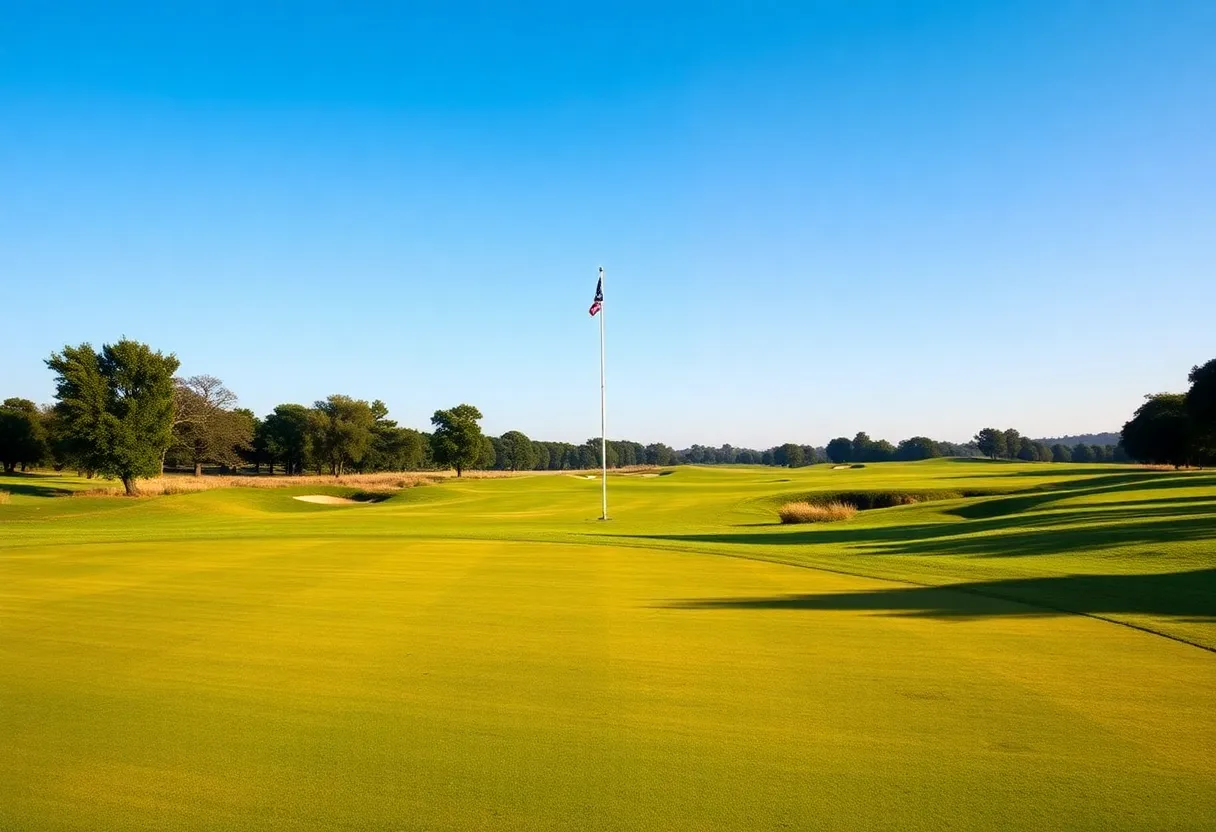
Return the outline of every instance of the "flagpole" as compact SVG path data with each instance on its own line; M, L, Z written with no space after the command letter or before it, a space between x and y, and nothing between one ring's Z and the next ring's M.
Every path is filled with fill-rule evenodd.
M606 403L605 380L605 312L602 304L599 312L600 336L601 406L601 451L602 473L601 479L602 489L602 513L601 520L608 520L607 491L607 485L606 476L607 472L606 455ZM602 293L605 272L602 265L599 269L599 286Z

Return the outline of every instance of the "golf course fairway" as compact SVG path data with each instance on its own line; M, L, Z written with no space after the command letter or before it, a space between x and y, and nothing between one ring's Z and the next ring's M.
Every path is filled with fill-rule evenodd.
M851 469L695 468L609 476L613 520L597 521L600 482L563 474L456 480L401 490L378 504L316 503L292 497L353 494L343 487L233 488L140 499L67 495L94 483L50 474L0 477L11 499L0 507L0 830L228 830L1213 829L1216 814L1216 474L1116 467L942 460ZM786 499L884 493L908 494L916 503L861 511L848 520L811 526L779 526L775 511Z

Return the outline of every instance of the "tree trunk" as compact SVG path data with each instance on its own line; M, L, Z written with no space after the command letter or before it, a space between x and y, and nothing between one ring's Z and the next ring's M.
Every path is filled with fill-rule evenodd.
M194 477L202 477L202 462L194 462Z
M121 479L127 496L136 496L137 494L135 477L123 476Z
M458 478L462 476L462 466L458 464L456 466L457 476Z
M270 461L268 464L268 472L269 476L274 476L274 462ZM260 463L257 468L256 473L260 474Z

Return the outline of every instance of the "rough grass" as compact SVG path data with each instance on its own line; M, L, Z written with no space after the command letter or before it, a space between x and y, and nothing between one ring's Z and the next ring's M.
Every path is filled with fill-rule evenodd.
M822 504L815 504L805 501L785 503L777 512L783 524L797 524L831 522L849 519L855 515L858 509L853 505L837 501L833 501Z
M5 505L9 503L11 499L11 494L6 490L0 490L0 505Z
M294 493L350 494L371 485L217 489L158 500L54 499L90 483L62 477L0 477L13 498L0 511L0 824L3 829L756 829L1203 829L1216 814L1216 654L1216 474L1103 466L935 463L869 465L848 475L850 489L875 493L948 491L984 493L858 513L850 523L774 526L774 500L838 489L840 471L682 468L667 476L611 479L609 524L598 522L600 483L563 476L454 480L398 491L376 505L331 508L292 500Z

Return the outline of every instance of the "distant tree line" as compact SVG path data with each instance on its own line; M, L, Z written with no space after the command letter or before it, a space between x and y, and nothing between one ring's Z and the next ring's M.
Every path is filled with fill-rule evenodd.
M1034 440L1022 435L1015 429L1003 430L989 427L983 429L976 434L974 441L981 454L991 459L1006 459L1035 462L1128 463L1133 461L1121 445L1076 443L1072 445L1057 442L1050 444L1042 440Z
M1192 367L1188 377L1191 386L1186 393L1162 393L1146 395L1144 402L1121 430L1122 445L1133 459L1146 463L1170 465L1177 467L1216 465L1216 358Z
M385 403L336 394L311 404L283 403L262 417L237 406L237 396L213 375L177 376L178 359L125 338L98 351L86 343L54 354L45 362L55 375L56 403L41 407L24 398L8 398L0 406L0 460L6 472L43 465L117 478L133 493L136 478L160 475L166 468L231 472L250 466L255 473L286 474L432 470L585 470L601 466L599 438L577 444L534 440L516 429L497 437L483 435L480 410L467 403L433 413L430 432L402 426L390 418ZM852 464L982 455L994 459L1052 462L1125 462L1133 460L1180 465L1210 464L1216 447L1216 360L1192 370L1189 393L1151 395L1124 428L1120 445L1047 443L1022 436L1018 431L984 428L967 445L915 436L894 444L859 431L853 438L837 437L822 447L789 442L765 450L695 445L679 451L665 444L612 440L607 443L607 465L613 468L638 465L743 464L794 467L825 463Z

